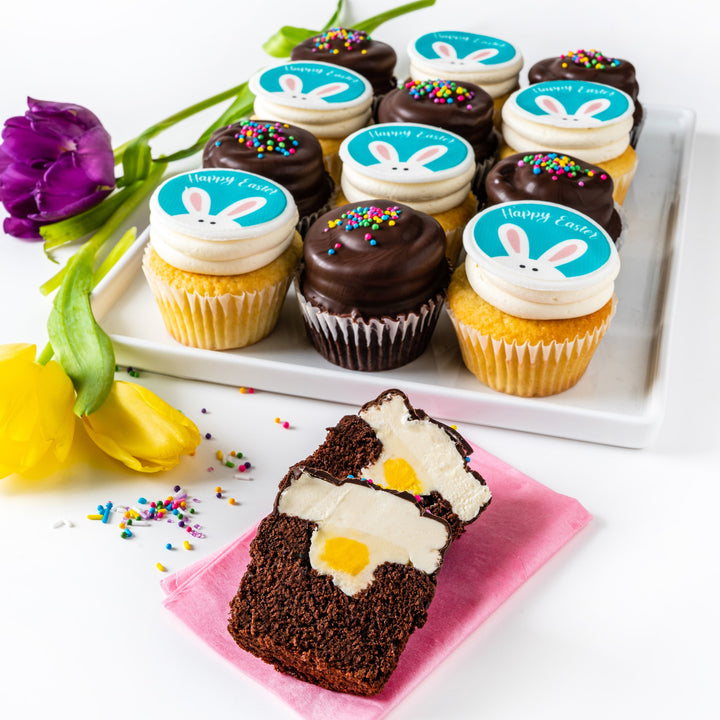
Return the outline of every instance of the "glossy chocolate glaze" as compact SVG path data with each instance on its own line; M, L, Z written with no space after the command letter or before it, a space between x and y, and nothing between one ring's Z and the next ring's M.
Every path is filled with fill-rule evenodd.
M457 92L452 93L453 102L436 102L429 92L424 91L428 84L409 81L383 97L377 108L377 123L397 122L406 122L419 123L438 127L453 132L467 140L474 149L476 161L480 162L496 152L498 145L498 137L493 128L493 101L491 96L479 86L468 82L456 83L439 80L440 83L449 82L472 93L472 98L468 100L466 95L462 95L465 101L457 102Z
M292 194L301 217L308 215L323 207L329 200L332 189L332 183L324 167L321 146L316 137L309 132L296 126L269 121L241 121L215 131L205 146L203 154L203 167L245 170L266 177L282 185ZM261 152L253 140L240 135L247 131L260 133L256 137L261 147L274 132L273 145L279 145L280 137L284 138L286 154L281 149Z
M579 80L609 85L624 92L630 96L635 104L634 118L634 124L638 125L642 119L643 111L638 99L639 87L634 66L629 61L618 58L619 64L615 66L606 65L601 69L583 66L563 57L550 57L542 60L534 64L528 71L528 79L531 84L547 81L558 80Z
M570 159L584 171L593 171L592 177L584 173L571 177L566 173L550 173L545 170L535 173L532 159L535 154L519 153L508 157L494 165L486 177L485 186L487 197L487 205L524 200L547 201L567 206L590 217L603 227L615 242L623 229L621 219L614 205L612 195L614 186L611 178L600 168L574 158ZM531 161L522 160L529 156ZM541 157L548 154L538 153Z
M314 305L335 314L357 316L365 318L395 315L417 309L429 299L446 290L449 280L449 269L445 254L445 236L441 226L433 217L404 205L386 200L375 199L343 205L321 216L308 230L304 246L304 268L301 278L301 289L306 299ZM346 223L334 224L343 214L363 207L396 208L400 211L394 226L385 221L375 230L365 227L347 229ZM378 244L372 245L365 235L369 233Z
M333 28L325 33L309 38L295 46L291 52L291 61L312 60L330 63L356 71L367 79L372 84L374 95L381 95L395 88L397 83L394 73L397 57L395 51L390 45L370 38L363 31L341 28Z

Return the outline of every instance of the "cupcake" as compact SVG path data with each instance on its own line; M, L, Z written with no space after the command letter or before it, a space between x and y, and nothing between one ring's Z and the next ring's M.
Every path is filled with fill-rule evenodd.
M365 31L338 27L334 27L303 41L292 49L290 57L292 61L303 61L310 60L326 62L353 70L363 76L369 81L376 96L382 96L397 86L397 80L394 75L394 71L397 58L395 51L390 45L373 39Z
M362 203L351 203L335 209L318 219L309 229L304 242L304 267L296 286L299 305L309 339L317 351L329 361L347 369L369 371L386 370L401 366L417 358L426 348L442 308L449 279L449 264L444 254L445 240L442 228L435 219L408 206L379 199L372 199Z
M296 228L298 212L290 193L280 185L257 175L236 170L208 169L183 173L165 181L155 191L150 202L150 240L143 259L143 269L168 331L173 338L188 346L217 350L242 347L259 341L274 329L287 289L297 269L302 251L302 242Z
M632 98L634 104L633 125L630 135L630 145L636 148L644 116L644 109L638 101L639 86L636 77L635 67L627 60L607 57L595 49L571 51L561 56L543 59L532 66L528 73L528 79L531 84L553 80L580 80L605 84L616 88L624 92Z
M335 182L339 181L340 165L337 153L343 139L370 121L373 95L370 83L361 75L352 70L323 62L307 61L293 61L262 70L250 78L249 87L255 95L254 106L255 117L296 125L312 133L320 142L326 168Z
M523 57L517 48L508 42L497 38L462 31L439 31L425 34L411 41L408 48L410 63L409 72L412 80L448 79L462 84L473 83L479 86L493 98L495 109L494 115L496 127L500 125L500 112L504 103L512 92L519 86L519 73L523 65Z
M316 137L304 129L284 123L269 121L244 120L221 128L213 133L204 149L202 162L204 167L242 170L266 177L284 186L292 195L299 212L298 230L302 236L311 223L330 208L334 185L324 166L321 146Z
M337 202L360 202L379 197L405 204L419 211L432 215L441 225L446 237L446 255L454 263L461 247L463 227L477 211L477 201L470 188L475 172L474 152L469 143L458 135L436 127L412 123L387 123L374 125L355 132L342 143L339 153L342 161L341 190Z
M486 206L524 200L533 200L556 203L567 206L590 217L604 228L619 249L624 235L624 223L619 208L613 199L614 184L611 177L600 168L572 157L555 153L518 153L502 160L492 167L485 181Z
M518 152L527 153L550 151L568 155L600 167L612 177L614 184L614 198L619 204L623 203L636 169L637 156L629 141L629 134L633 124L634 105L629 95L608 85L575 80L540 82L513 93L502 110L502 134L504 143L500 152L502 158Z
M467 259L454 273L448 293L448 311L457 335L464 364L481 382L498 391L526 397L551 395L567 390L580 380L609 325L614 311L614 281L620 265L615 245L602 227L587 216L554 203L522 201L491 206L476 216L466 228L464 239Z
M409 80L401 87L391 91L380 101L376 113L378 123L417 123L439 127L457 134L469 142L473 149L476 166L476 172L472 185L473 193L479 198L482 194L485 175L496 159L499 142L499 136L493 125L494 104L490 95L474 83L459 83L453 80L436 79L432 80Z

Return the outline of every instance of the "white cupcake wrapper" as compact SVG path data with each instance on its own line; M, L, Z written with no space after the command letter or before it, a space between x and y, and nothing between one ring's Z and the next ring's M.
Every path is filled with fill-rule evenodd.
M161 312L166 329L173 338L184 345L205 349L220 350L244 347L257 342L272 332L278 320L280 310L292 277L285 278L279 282L262 290L239 295L228 293L216 296L210 296L178 288L160 280L149 270L147 262L149 250L149 244L144 256L143 269L149 285Z
M313 306L300 291L299 282L296 277L295 291L299 306L310 340L318 351L331 362L353 370L385 370L400 366L416 358L425 350L444 303L444 292L425 302L419 311L395 316L365 319L336 315Z

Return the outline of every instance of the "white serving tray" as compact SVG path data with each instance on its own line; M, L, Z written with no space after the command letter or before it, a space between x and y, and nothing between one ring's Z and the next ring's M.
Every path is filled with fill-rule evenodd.
M443 314L426 354L403 368L379 373L353 372L336 367L319 356L306 339L292 288L282 310L278 326L272 335L254 346L234 351L210 351L184 347L169 336L139 266L148 231L142 234L127 254L97 288L92 299L96 316L113 339L118 363L178 377L268 390L280 393L359 405L392 386L408 392L414 405L446 421L480 424L628 447L643 447L651 441L663 415L668 367L668 349L695 118L693 111L684 108L650 107L640 141L638 170L624 207L629 228L621 253L622 268L616 286L618 310L583 379L568 391L553 397L528 399L505 395L486 388L464 367L449 319Z

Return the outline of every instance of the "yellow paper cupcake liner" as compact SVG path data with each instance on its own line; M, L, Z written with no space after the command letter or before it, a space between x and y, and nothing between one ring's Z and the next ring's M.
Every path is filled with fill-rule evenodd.
M491 388L504 393L526 397L536 397L552 395L565 391L577 383L584 373L600 341L608 329L612 315L602 324L584 336L563 342L537 343L537 344L509 342L482 333L457 319L448 306L448 313L457 335L464 364L479 380Z
M162 316L166 329L173 338L184 345L203 349L220 350L239 348L254 344L271 333L278 321L280 310L292 278L288 276L261 290L239 294L227 293L215 296L205 295L175 287L159 279L148 267L146 251L143 264L143 269Z

